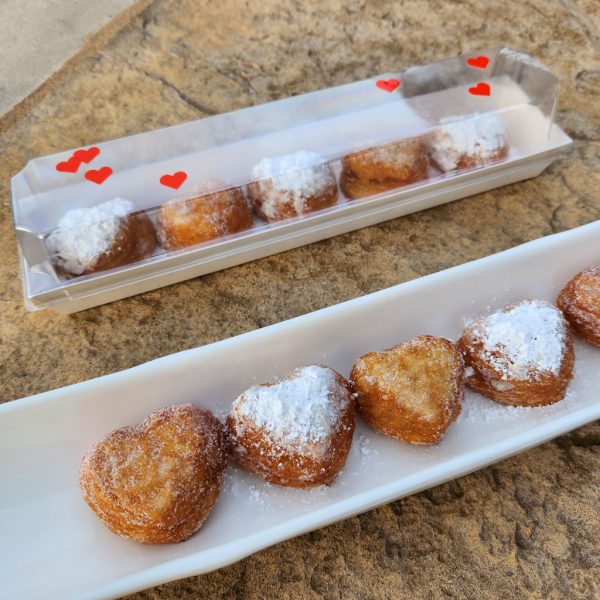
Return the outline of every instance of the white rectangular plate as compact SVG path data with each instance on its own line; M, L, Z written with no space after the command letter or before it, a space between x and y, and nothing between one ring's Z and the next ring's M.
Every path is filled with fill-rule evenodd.
M94 598L114 597L166 581L216 569L273 544L456 477L540 443L600 417L597 389L600 385L600 350L577 341L575 376L566 399L548 408L526 409L504 407L467 392L463 413L438 447L413 447L381 437L359 422L351 455L342 473L330 487L308 491L290 490L267 484L231 466L223 493L201 531L185 543L155 547L139 545L111 534L82 501L78 487L78 463L90 444L113 429L137 422L161 406L192 401L223 416L233 400L245 387L281 376L300 365L321 361L347 375L355 359L364 352L386 348L424 332L456 339L467 320L528 296L554 300L562 285L581 268L600 263L600 221L589 225L529 243L520 247L241 336L152 361L132 369L0 406L0 597L9 599Z

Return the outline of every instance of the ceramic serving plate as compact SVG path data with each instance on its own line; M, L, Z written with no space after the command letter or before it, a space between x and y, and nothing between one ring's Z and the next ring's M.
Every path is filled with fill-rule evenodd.
M112 598L170 580L216 569L278 542L438 484L524 450L600 417L600 349L577 341L575 375L566 399L550 408L506 408L467 392L462 415L437 447L413 447L384 438L359 423L350 457L343 471L330 487L310 491L290 490L271 485L230 466L224 490L203 528L186 543L155 547L139 545L112 535L83 502L77 485L80 458L91 443L115 428L138 422L157 408L174 403L194 402L223 416L236 396L248 386L281 376L298 366L321 361L347 375L355 358L368 351L387 348L415 335L426 333L456 338L468 320L522 298L537 297L553 301L565 281L587 265L600 263L600 222L528 243L520 247L234 338L152 361L139 367L0 406L0 597L9 599Z

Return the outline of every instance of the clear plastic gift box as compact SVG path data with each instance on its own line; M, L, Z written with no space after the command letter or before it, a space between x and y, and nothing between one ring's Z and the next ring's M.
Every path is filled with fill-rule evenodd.
M554 122L559 82L553 74L528 55L504 48L482 51L373 78L49 156L33 159L12 180L12 199L26 307L31 310L46 307L70 313L228 267L537 175L572 142Z

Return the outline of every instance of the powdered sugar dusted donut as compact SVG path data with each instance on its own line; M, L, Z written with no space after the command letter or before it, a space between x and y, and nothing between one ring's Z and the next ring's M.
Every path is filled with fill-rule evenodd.
M211 413L190 404L160 408L137 426L117 429L93 445L83 458L80 469L80 485L85 501L110 530L123 537L150 544L181 542L190 537L203 523L220 493L227 461L227 446L225 428Z
M579 273L568 282L559 295L557 302L558 307L563 311L574 332L593 344L600 346L600 266L593 266Z
M351 199L361 198L397 188L423 180L427 177L429 164L426 145L423 138L412 138L384 145L371 147L348 154L342 160L342 171L340 181L340 186L345 196Z
M185 199L171 199L158 209L157 224L157 231L160 244L167 249L177 249L197 244L249 229L252 224L251 210L240 188L227 188L224 182L217 180L208 180L197 188L197 196Z
M433 133L430 152L432 161L444 172L477 167L505 158L508 153L508 140L506 128L502 120L495 115L475 115L471 118L458 120L454 117L443 119L439 123L444 126Z
M447 430L460 414L464 388L464 365L462 356L454 344L445 339L428 335L421 335L393 348L379 352L371 352L360 357L353 366L350 377L357 394L357 408L362 417L375 429L395 439L414 444L434 444L439 442Z
M248 194L258 215L265 220L274 221L297 216L332 206L338 201L337 182L333 171L322 156L314 152L300 151L293 154L263 159L252 169L251 175L254 181L247 185Z
M79 276L124 265L148 257L153 251L156 245L155 231L150 219L142 213L133 213L134 207L129 200L115 198L90 208L71 209L61 218L57 226L45 240L51 260L65 276Z
M553 403L562 399L572 375L574 356L573 346L566 321L560 310L547 302L539 300L525 300L474 322L466 328L457 344L470 368L466 377L467 385L479 392L503 404L526 406L539 406Z
M255 386L245 391L235 400L227 423L235 460L242 466L271 482L292 487L308 487L329 483L344 465L350 448L354 429L354 405L350 384L340 375L327 367L319 365L310 365L296 370L276 383Z

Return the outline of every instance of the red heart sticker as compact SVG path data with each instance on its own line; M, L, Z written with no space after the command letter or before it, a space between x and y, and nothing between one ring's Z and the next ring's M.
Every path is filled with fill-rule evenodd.
M466 62L467 65L475 68L484 69L488 66L490 60L487 56L480 55L480 56L468 58Z
M84 162L88 164L95 158L100 154L100 149L97 147L91 147L87 150L81 149L74 152L73 157L80 161L80 162Z
M68 160L63 162L59 162L56 166L56 170L60 172L75 173L78 169L81 163L75 156L71 156Z
M112 168L108 166L104 166L97 170L92 169L86 172L84 176L87 180L91 181L99 185L103 183L107 178L111 176L113 172Z
M491 90L490 85L480 81L477 85L468 89L469 93L476 96L490 96Z
M377 87L384 90L388 92L393 92L400 84L400 80L392 78L388 80L377 80L376 85Z
M187 178L187 173L180 171L173 174L167 174L163 175L160 179L160 183L165 186L175 189L178 189L184 182Z

